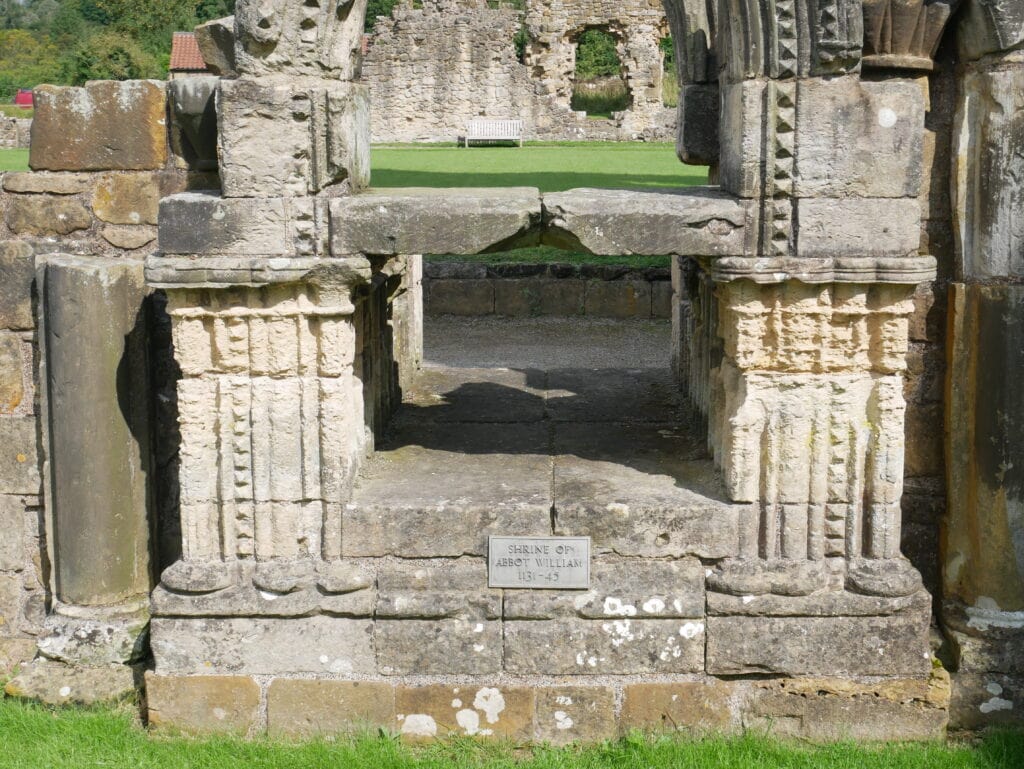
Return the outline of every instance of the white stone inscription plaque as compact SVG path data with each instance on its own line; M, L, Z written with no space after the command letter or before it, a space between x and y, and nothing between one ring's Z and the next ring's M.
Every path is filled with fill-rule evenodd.
M590 537L518 537L490 536L489 541L488 573L490 588L553 589L588 589L590 585Z

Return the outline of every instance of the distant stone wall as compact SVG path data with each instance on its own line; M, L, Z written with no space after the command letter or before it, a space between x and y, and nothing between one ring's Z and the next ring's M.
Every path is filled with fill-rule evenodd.
M373 111L371 131L374 142L453 141L463 134L468 120L479 117L523 119L526 139L569 140L673 139L675 131L675 111L662 105L662 58L658 41L667 34L664 10L656 0L628 0L624 8L603 0L587 0L559 5L529 0L524 20L519 12L508 8L491 9L480 0L426 0L420 10L405 4L396 8L391 18L379 17L363 69L363 80L371 86ZM599 26L610 29L617 39L633 106L612 120L592 119L570 108L577 36L586 29ZM523 64L517 60L514 37L523 22L529 39Z
M30 135L32 123L31 119L7 117L0 117L0 149L27 149L30 145Z

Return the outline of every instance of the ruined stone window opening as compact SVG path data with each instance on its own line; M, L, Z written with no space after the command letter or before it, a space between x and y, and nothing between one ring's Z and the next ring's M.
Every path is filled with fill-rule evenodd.
M623 60L624 38L622 32L610 25L584 26L572 37L574 62L572 85L571 107L574 111L585 112L590 117L612 119L616 113L631 109L633 96L628 84L625 65Z

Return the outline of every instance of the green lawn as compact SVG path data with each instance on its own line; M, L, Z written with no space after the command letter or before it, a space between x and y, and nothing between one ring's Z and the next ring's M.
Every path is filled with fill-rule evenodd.
M0 172L15 171L28 171L29 150L25 149L0 149Z
M492 745L462 740L411 749L390 736L374 735L359 739L289 744L221 738L200 740L149 735L133 722L132 712L126 708L119 712L97 710L51 709L0 699L0 764L6 769L224 769L446 769L1011 769L1024 766L1024 733L994 733L971 745L840 745L817 747L753 737L695 740L635 737L586 749L523 748L510 745Z
M510 146L474 146L468 149L451 146L416 145L378 146L373 149L371 185L375 187L496 187L525 186L538 187L544 193L579 187L622 188L642 189L689 186L706 183L707 168L685 166L676 158L673 145L666 143L591 143L529 144L522 148Z

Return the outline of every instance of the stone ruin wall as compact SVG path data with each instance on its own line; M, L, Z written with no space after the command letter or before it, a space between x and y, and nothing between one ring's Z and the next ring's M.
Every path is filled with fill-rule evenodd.
M32 122L31 118L0 117L0 149L27 149L29 146L31 126Z
M272 202L282 183L318 187L316 167L274 169L259 198L182 192L215 186L208 121L211 92L143 82L40 91L31 172L2 177L0 269L0 669L42 654L7 690L56 702L121 694L135 685L130 667L155 583L164 639L187 653L160 652L171 675L149 676L150 718L188 728L256 730L264 707L278 733L303 733L296 712L330 724L338 699L393 728L395 708L450 715L451 688L430 679L389 679L387 670L444 670L451 656L424 656L421 639L439 630L461 644L459 619L436 620L437 604L474 605L494 632L479 562L441 559L425 581L385 557L320 573L317 608L298 590L286 605L261 604L253 585L274 592L298 578L272 566L301 552L336 553L332 532L314 522L303 465L284 465L277 510L261 510L252 494L259 479L252 463L234 468L254 481L196 488L211 455L220 463L242 461L251 426L236 418L239 397L258 402L263 377L293 385L301 403L307 386L349 393L346 417L322 402L330 424L356 424L346 456L359 460L395 403L395 370L416 368L416 259L378 256L326 284L344 286L342 302L317 286L295 293L263 286L270 264L250 255L278 243L274 270L288 263L305 276L323 208ZM1018 722L1024 687L1019 501L1020 395L1009 384L1020 367L1021 241L1016 225L1022 117L1024 18L1007 4L968 2L956 28L962 65L954 66L950 42L932 75L859 82L846 72L826 91L808 77L800 97L800 145L823 150L799 155L794 200L785 185L765 200L784 226L772 259L806 258L808 269L820 269L815 249L840 247L827 263L848 269L872 247L905 255L896 271L864 291L804 278L771 285L729 277L746 262L705 256L685 232L708 222L667 219L682 239L673 251L698 257L675 260L677 355L681 375L709 416L711 437L735 501L765 499L756 482L766 428L755 412L763 406L789 414L793 433L819 429L800 410L839 380L850 382L828 429L842 431L845 416L873 413L873 454L892 459L872 481L869 525L855 541L883 560L897 552L901 524L905 550L923 574L946 640L939 656L954 668L950 703L941 675L872 679L801 676L756 680L630 678L612 687L529 678L530 686L503 686L505 734L524 739L561 736L538 727L566 697L582 703L579 735L601 739L623 726L656 727L664 713L689 726L727 728L788 719L802 736L821 738L855 711L866 735L937 736L949 717L955 727ZM247 660L242 668L288 668L280 677L242 675L232 652L237 613L266 615L265 640L293 621L307 643L366 649L359 639L376 632L376 651L348 659L374 681L297 681L286 674L317 667L317 659ZM841 532L858 500L832 497L820 520L804 487L775 489L782 529L745 531L739 545L755 555L765 543L796 560L854 556ZM696 590L698 564L690 556L647 574L647 586L716 604L718 670L738 674L721 639L761 638L788 623L813 627L809 617L759 616L727 591ZM707 156L737 200L716 204L714 221L732 223L735 253L766 253L743 242L750 203L763 193L764 142ZM887 133L851 135L844 146L871 150L859 155L815 142L838 93L839 102L892 108L912 155L885 154ZM356 196L334 204L334 256L382 251L370 243L381 202ZM584 227L592 200L547 195L535 213L566 225L596 252L638 252L627 225L611 245ZM921 638L927 610L916 595L861 602L891 606L879 620L892 638ZM262 573L240 575L190 569L187 558L215 545L242 561L261 548L270 556ZM209 517L176 513L181 506L231 500L232 537L202 527ZM589 621L540 604L519 607L531 628ZM779 87L770 72L721 80L728 96ZM251 181L252 145L227 140L220 154ZM72 467L118 480L100 495L80 495ZM727 99L723 120L765 127L746 99ZM224 242L198 227L197 209L240 225ZM463 199L452 210L503 233L509 214L471 210ZM719 85L691 76L679 105L685 128L688 107ZM265 136L260 109L242 109L232 127L242 135ZM892 230L866 238L848 213L860 207ZM869 154L893 173L865 177L844 163ZM767 383L801 376L802 396L779 401ZM113 644L95 646L74 635L83 625L112 629ZM698 125L680 140L680 155L693 157L707 147ZM285 327L317 329L317 338L298 335L294 351L269 332ZM269 398L267 420L294 423L293 404ZM338 368L323 368L319 351L332 342L343 347ZM799 475L810 466L784 453L766 459ZM643 223L654 201L642 195L634 230L662 238ZM192 475L179 484L177 446L184 438ZM937 272L911 274L918 253L936 256ZM838 194L829 167L864 186ZM417 598L398 618L381 608L400 596ZM897 445L900 393L906 399L905 448ZM132 523L112 538L110 515L121 510ZM202 417L220 409L222 427L212 438ZM217 675L189 676L200 659L213 661ZM271 91L241 94L242 107L274 97ZM621 581L614 558L601 563L611 586ZM826 616L827 634L857 618ZM199 705L213 702L228 714L220 723ZM860 338L846 338L849 317L859 317ZM151 505L155 496L158 526L148 546ZM196 392L179 424L177 399ZM281 358L263 361L249 352L271 349ZM211 647L197 625L226 640ZM491 687L475 690L486 714ZM796 227L785 216L794 202L801 215ZM897 655L892 669L909 670L914 663ZM743 432L732 432L728 415L742 417ZM786 153L769 160L785 176ZM77 142L66 141L69 122L79 127ZM776 245L772 228L753 240ZM410 254L421 241L391 243ZM769 607L786 603L767 586ZM493 680L490 667L465 680ZM218 403L199 390L214 382ZM158 248L174 254L142 262ZM893 505L903 476L902 510ZM157 221L170 223L155 244ZM840 638L828 653L844 656Z
M529 37L524 64L517 60L514 39L524 16L510 8L491 9L483 0L427 1L420 10L400 4L389 18L378 19L363 67L363 80L371 86L373 106L371 132L374 142L453 141L464 133L467 122L474 117L523 119L526 139L553 140L671 140L675 131L675 111L662 105L662 57L658 42L668 34L664 8L657 0L633 0L625 6L597 0L567 3L526 2L525 23ZM619 50L633 105L615 120L592 120L570 109L577 34L590 27L606 27L620 39Z

